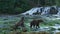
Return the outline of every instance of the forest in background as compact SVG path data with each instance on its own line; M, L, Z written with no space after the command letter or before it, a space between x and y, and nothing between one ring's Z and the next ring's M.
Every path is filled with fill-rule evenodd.
M60 0L0 0L0 14L19 14L25 12L30 9L34 7L39 7L43 6L41 7L47 6L51 6L55 5L56 6L60 6L59 2L60 4Z

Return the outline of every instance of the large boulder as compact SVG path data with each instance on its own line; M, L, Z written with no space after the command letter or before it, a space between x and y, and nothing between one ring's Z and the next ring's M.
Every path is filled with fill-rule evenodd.
M49 13L50 14L57 14L58 12L58 10L56 8L52 7L51 6Z

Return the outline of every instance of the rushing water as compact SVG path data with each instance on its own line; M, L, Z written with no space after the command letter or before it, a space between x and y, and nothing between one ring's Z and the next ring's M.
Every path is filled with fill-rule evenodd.
M47 7L36 7L29 10L24 13L21 14L25 14L29 13L29 15L31 15L36 12L37 12L37 9L40 13L42 11L41 15L46 15L44 14L48 15L49 11L50 11L51 7L53 7L59 12L55 15L60 15L60 8L56 6L49 6Z

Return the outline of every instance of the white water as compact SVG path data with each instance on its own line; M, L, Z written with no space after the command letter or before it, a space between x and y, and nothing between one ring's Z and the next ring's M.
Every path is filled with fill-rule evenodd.
M24 13L21 14L24 14L29 13L31 15L38 10L40 13L40 9L43 7L38 8L40 7L35 7L37 8L33 8L29 10Z
M50 8L51 7L44 7L44 10L41 15L48 14L48 12Z
M49 12L51 7L53 7L58 10L59 12L55 15L58 15L59 17L60 13L60 8L55 6L50 6L46 7L36 7L29 10L24 13L21 14L25 14L24 15L28 13L30 14L28 15L31 15L36 12L37 12L37 9L40 13L41 9L44 11L40 14L43 15L48 15ZM58 8L59 9L57 9L57 8Z

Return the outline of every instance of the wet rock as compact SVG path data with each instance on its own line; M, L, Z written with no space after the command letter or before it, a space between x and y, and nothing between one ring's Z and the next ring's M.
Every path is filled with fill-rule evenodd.
M58 10L53 7L51 7L49 13L50 14L57 14L58 12Z

